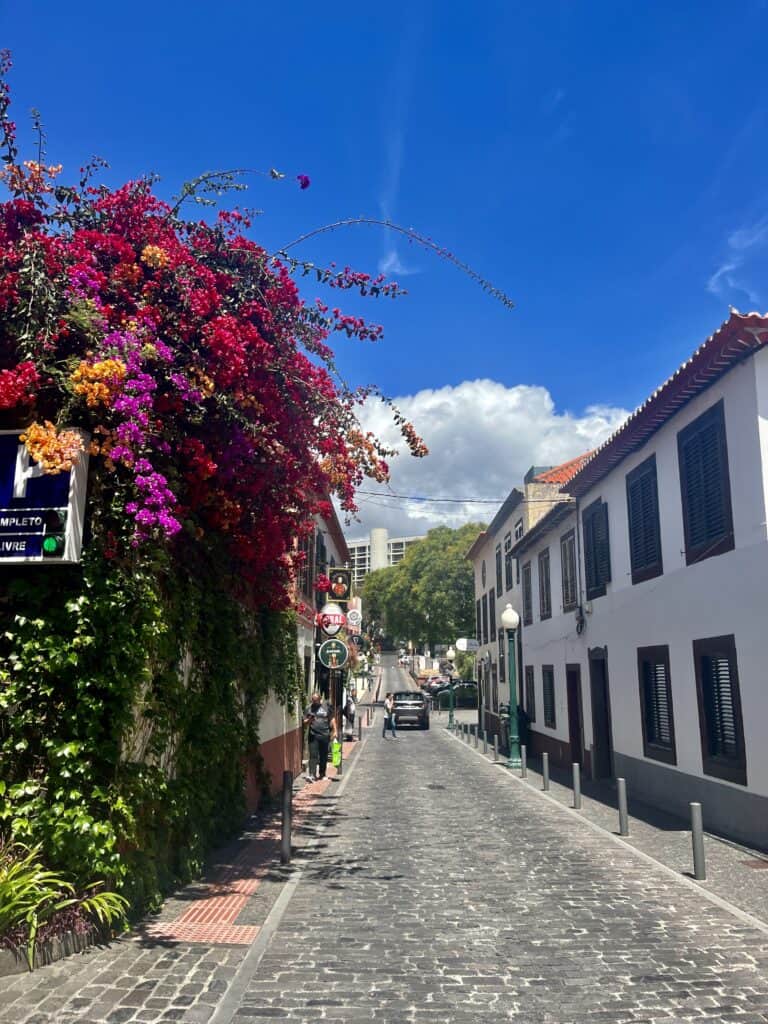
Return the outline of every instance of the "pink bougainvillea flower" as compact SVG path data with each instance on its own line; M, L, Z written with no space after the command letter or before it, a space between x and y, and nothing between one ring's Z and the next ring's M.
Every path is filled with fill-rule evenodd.
M297 179L301 190L305 190L310 187L311 182L310 178L304 174L298 174Z

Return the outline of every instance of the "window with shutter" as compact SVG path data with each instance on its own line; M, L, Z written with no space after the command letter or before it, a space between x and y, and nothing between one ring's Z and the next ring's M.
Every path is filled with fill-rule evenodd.
M504 543L504 559L505 581L505 586L506 590L512 589L514 580L513 575L513 560L511 552L512 546L512 541L511 532L505 536Z
M543 701L544 713L544 726L551 729L556 729L555 691L554 688L554 670L553 666L542 666Z
M535 685L534 672L534 667L530 665L525 667L525 696L526 704L525 708L530 722L534 723L536 719Z
M656 463L655 454L627 475L626 483L629 536L632 582L635 584L661 575L663 571L659 514Z
M489 604L489 613L490 641L496 641L496 609L495 594L493 589L491 589L488 594Z
M669 664L669 650L667 646L639 647L637 654L644 753L646 757L676 765L676 754L672 694Z
M586 595L588 601L606 594L606 585L611 579L610 554L607 507L606 503L599 499L583 510L582 516L584 547Z
M704 773L746 786L746 762L735 641L734 635L720 637L696 640L693 644L698 697L703 769Z
M504 683L506 679L505 668L505 648L504 631L499 628L498 639L498 674L500 683Z
M497 544L495 551L496 588L496 596L501 596L503 591L502 570L502 553L501 544Z
M562 596L563 612L571 611L576 608L577 598L576 556L575 531L571 530L560 539L561 554Z
M532 600L532 591L531 564L528 562L522 566L523 611L523 625L531 625L533 621Z
M540 610L540 616L542 620L550 618L552 613L551 604L550 565L550 559L549 550L541 551L538 558L539 584Z
M481 600L477 598L476 605L476 636L478 643L482 643L482 623L481 604Z
M723 401L720 401L681 431L678 435L678 452L687 565L733 549L734 538Z
M483 627L482 632L482 644L488 644L488 596L487 594L482 597L482 623Z

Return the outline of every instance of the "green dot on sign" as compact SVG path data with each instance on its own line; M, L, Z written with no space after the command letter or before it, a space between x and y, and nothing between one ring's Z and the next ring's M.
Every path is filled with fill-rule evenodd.
M59 539L52 536L50 536L43 539L43 551L50 553L56 552L59 546Z

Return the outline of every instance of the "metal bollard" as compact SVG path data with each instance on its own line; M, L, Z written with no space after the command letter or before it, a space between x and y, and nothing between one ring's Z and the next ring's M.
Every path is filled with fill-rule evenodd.
M690 805L694 878L698 880L706 880L706 870L702 813L702 804L693 802Z
M477 750L479 746L479 726L475 725L473 730L474 734L474 745Z
M494 754L494 761L497 762L499 761L499 738L497 733L495 733L493 738Z
M520 745L520 753L521 765L520 767L522 780L527 778L527 749L526 745Z
M485 729L483 732L483 752L486 756L488 752L488 735Z
M282 819L280 860L282 864L290 864L291 856L292 807L293 783L293 772L284 770L283 775L282 804Z
M339 764L336 769L336 778L341 780L343 769L343 738L340 747L340 759Z
M362 718L361 716L358 720L358 741L362 741Z
M581 780L579 763L572 763L573 779L573 805L574 809L581 809L582 807Z
M545 751L542 755L543 791L549 791L550 787L549 764L549 754Z
M626 780L618 777L617 781L619 824L619 835L625 837L629 836L629 823L627 799Z

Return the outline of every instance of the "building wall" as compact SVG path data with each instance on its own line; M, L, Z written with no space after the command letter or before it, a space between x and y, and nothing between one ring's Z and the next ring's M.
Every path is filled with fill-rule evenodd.
M569 740L564 666L569 662L581 665L584 735L587 749L593 741L588 654L589 648L606 647L616 773L625 775L634 795L679 813L686 813L689 800L701 800L707 827L768 846L768 752L763 738L768 717L768 689L765 685L765 626L768 603L768 485L768 352L761 350L696 398L578 502L579 513L597 497L607 502L612 576L605 595L585 604L585 630L579 637L573 613L561 614L560 537L570 524L561 524L520 560L531 560L535 622L523 632L523 661L535 668L537 711L535 730L543 743ZM735 549L686 566L677 441L677 433L722 398L724 405ZM747 786L704 775L692 640L730 634L735 637L747 766ZM664 764L644 756L637 659L637 647L668 645L677 765ZM632 585L625 476L652 454L656 455L663 575ZM538 552L549 545L553 618L541 623L538 606ZM557 726L553 731L543 727L541 666L554 665ZM582 584L584 579L583 546L580 542Z

